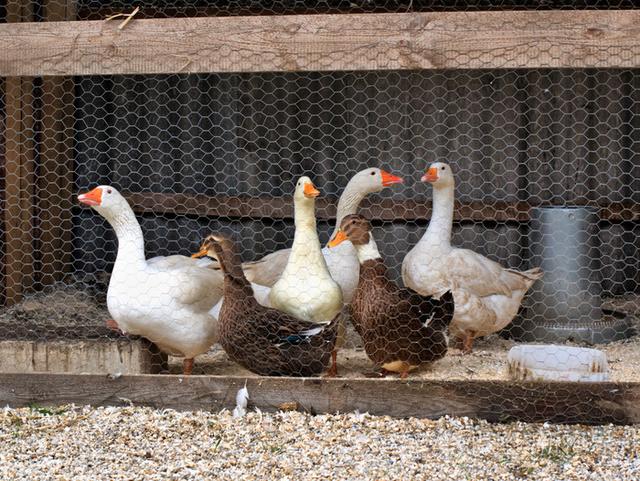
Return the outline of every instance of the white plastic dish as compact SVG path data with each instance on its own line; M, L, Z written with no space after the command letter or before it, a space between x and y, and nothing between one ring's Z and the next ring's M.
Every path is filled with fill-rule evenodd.
M512 348L508 354L508 371L511 379L522 381L565 381L588 382L601 382L610 380L610 376L607 359L605 353L596 349L554 345L519 345Z

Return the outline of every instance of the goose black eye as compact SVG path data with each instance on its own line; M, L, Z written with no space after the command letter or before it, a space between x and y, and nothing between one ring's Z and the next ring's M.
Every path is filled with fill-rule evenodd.
M112 192L112 189L108 189L107 192L109 194L113 193Z
M441 170L445 170L445 167L443 166L442 165Z
M371 174L372 176L375 175L375 171L372 171Z

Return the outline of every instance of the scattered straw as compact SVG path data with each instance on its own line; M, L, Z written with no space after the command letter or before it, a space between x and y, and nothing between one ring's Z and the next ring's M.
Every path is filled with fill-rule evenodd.
M104 20L105 22L118 18L126 17L124 21L118 26L118 30L123 30L126 26L134 17L139 11L141 7L136 7L132 12L128 14L122 13L115 14L108 17Z

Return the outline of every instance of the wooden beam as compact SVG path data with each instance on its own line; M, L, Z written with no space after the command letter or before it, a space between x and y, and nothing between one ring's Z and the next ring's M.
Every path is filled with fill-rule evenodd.
M5 262L5 254L4 215L0 214L0 222L2 222L0 229L0 306L4 306L6 301L5 295L6 273L4 268ZM5 141L0 141L0 213L5 212L6 172L5 168L6 160L4 152L5 145ZM5 98L6 86L4 78L0 78L0 105L3 105ZM0 111L0 138L4 139L5 135L5 117Z
M136 213L142 214L185 215L209 217L293 219L293 204L290 198L280 197L226 196L214 196L182 194L147 193L123 193ZM523 202L511 202L497 201L489 203L478 201L474 202L457 202L453 218L458 221L468 221L525 222L530 219L529 210L533 205ZM365 199L359 212L369 218L388 221L401 220L428 220L431 216L431 203L407 199L400 201L386 198L373 201ZM601 206L586 201L579 204L600 207L601 219L611 221L640 221L640 204L613 203ZM334 220L336 214L337 198L319 198L316 202L316 217L321 220Z
M72 77L44 77L42 81L42 108L41 161L37 185L37 208L39 224L39 241L37 250L40 264L38 281L44 285L51 284L62 279L71 266L72 258L72 225L71 208L73 204L73 188L74 90L75 85ZM50 21L75 20L74 1L45 0L43 5L45 20Z
M3 222L5 241L4 266L5 274L5 301L8 306L21 300L24 289L33 283L33 220L34 214L33 195L35 148L34 130L33 79L26 77L13 77L5 79L5 111L4 154L5 194L3 216ZM7 9L7 22L28 22L33 18L32 6L29 0L10 2Z
M33 203L34 187L34 152L33 81L27 78L8 78L5 83L6 87L5 107L6 111L5 152L5 208L3 215L5 242L5 284L6 302L10 305L19 301L25 288L33 282L33 229L34 207Z
M506 381L402 381L395 379L339 379L203 376L143 375L122 376L116 379L102 375L29 374L0 374L0 406L22 407L33 404L53 406L71 403L96 406L133 404L163 409L218 411L223 408L234 408L236 392L246 384L250 397L250 406L266 411L277 411L282 403L296 403L300 410L313 413L360 412L397 417L438 418L446 415L478 418L496 422L512 421L599 424L628 424L640 422L640 383L523 383Z
M429 69L547 68L635 68L640 66L640 10L606 11L599 10L553 11L503 11L382 14L313 15L191 18L163 19L135 19L122 30L118 29L118 21L48 22L25 24L0 24L0 76L39 75L145 74L215 72L314 71Z

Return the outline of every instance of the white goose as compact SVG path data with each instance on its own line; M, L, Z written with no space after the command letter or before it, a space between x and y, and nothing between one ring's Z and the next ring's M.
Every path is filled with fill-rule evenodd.
M333 238L339 229L340 223L345 216L357 213L360 203L368 194L378 192L386 187L403 182L403 179L378 168L371 167L363 170L354 175L345 188L338 202L335 228L330 238ZM342 288L344 303L350 303L358 283L359 273L359 264L356 252L351 242L347 241L332 249L324 247L322 252L332 277ZM289 260L291 249L282 249L269 254L257 261L243 263L243 269L247 277L251 282L265 286L273 286L280 278ZM265 294L261 291L256 294L259 299Z
M92 207L114 228L118 241L118 251L107 293L107 307L118 328L126 333L143 336L155 343L162 350L170 354L184 357L183 368L185 374L191 374L194 357L207 351L217 339L218 328L216 319L210 312L222 296L223 275L219 272L208 268L200 260L178 255L145 259L143 234L134 213L124 197L114 187L103 185L77 197L80 202Z
M405 285L421 294L438 296L449 290L453 291L455 306L454 317L450 327L451 333L462 341L464 353L471 352L474 338L497 332L508 325L517 313L524 295L537 279L542 278L542 270L536 268L523 272L507 268L473 251L450 246L453 219L455 182L451 168L446 163L432 163L421 181L433 184L433 212L427 231L419 242L403 259L402 275Z
M309 177L303 176L297 182L294 194L295 217L295 233L293 243L286 267L279 279L272 287L269 296L271 306L306 321L327 323L333 320L341 310L343 305L343 297L341 288L332 278L323 255L316 228L315 207L315 199L320 193L315 187Z

